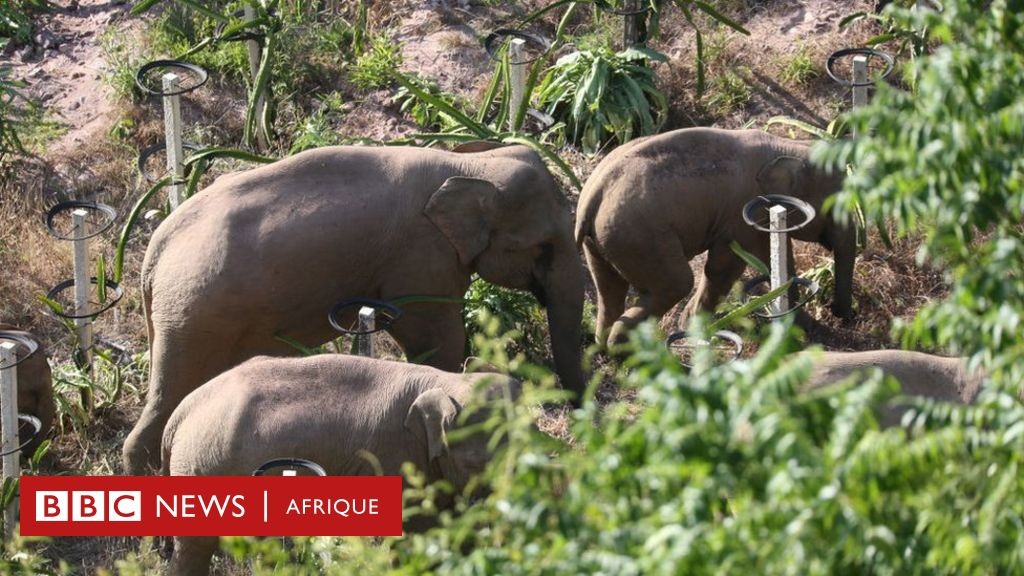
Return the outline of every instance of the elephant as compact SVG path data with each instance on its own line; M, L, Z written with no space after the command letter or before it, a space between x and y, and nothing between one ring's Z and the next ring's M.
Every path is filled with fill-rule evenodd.
M266 462L282 457L307 459L320 465L328 475L400 475L403 463L411 462L432 482L446 479L459 493L484 469L494 453L488 449L489 434L478 432L461 441L449 443L447 433L457 425L474 426L488 419L489 400L518 398L520 383L510 377L488 373L466 374L444 372L431 367L338 354L325 354L301 358L255 357L227 371L190 393L173 412L164 431L162 469L163 475L216 476L247 476ZM170 570L171 575L207 574L218 537L175 537ZM484 404L464 418L458 418L464 406L482 398L473 394L482 388ZM429 522L405 519L406 530L424 529ZM378 470L362 455L364 450L377 459ZM451 499L437 502L440 508L452 505Z
M934 399L945 402L968 404L973 403L979 394L984 377L981 372L969 370L964 359L957 357L945 357L912 351L896 350L876 350L860 352L828 352L813 354L814 370L805 388L810 390L836 383L860 371L878 368L887 376L891 376L900 382L903 395ZM880 421L886 427L897 426L906 410L905 406L894 403L882 410Z
M791 238L818 243L834 251L836 292L832 311L844 318L851 316L853 272L856 253L856 230L852 224L844 224L821 212L824 199L841 187L842 175L818 169L808 162L809 143L772 136L761 131L688 128L633 141L611 152L597 167L581 193L576 219L575 238L583 249L596 286L598 300L597 337L599 345L624 342L627 331L648 317L661 317L691 292L695 279L687 261L707 251L703 277L683 313L683 321L699 309L713 310L743 272L747 264L730 248L733 241L763 261L769 262L769 234L752 229L743 219L742 211L747 202L763 194L791 195L805 201L816 210L815 218L800 230L790 233ZM624 302L631 285L638 293L637 304L627 310ZM790 274L793 260L790 247Z
M56 410L51 371L48 361L48 354L46 349L33 334L20 330L16 326L0 322L0 331L11 332L19 336L29 338L40 344L36 352L16 366L18 387L17 394L18 413L35 416L40 420L41 426L39 434L22 449L22 455L31 456L42 441L49 434L54 423Z
M402 306L404 314L387 329L410 359L446 370L459 370L467 346L460 303L474 273L493 284L531 291L547 309L555 368L563 387L579 395L585 387L581 361L583 267L572 233L570 206L538 154L525 146L509 146L464 153L412 147L338 146L309 150L257 169L223 176L182 204L154 231L140 272L152 361L146 407L122 447L125 470L134 475L159 468L159 440L167 418L181 399L205 381L255 355L285 356L297 352L284 338L314 347L337 335L326 320L328 312L337 302L358 297L390 301L405 296L441 297ZM354 311L343 316L342 323L354 320Z

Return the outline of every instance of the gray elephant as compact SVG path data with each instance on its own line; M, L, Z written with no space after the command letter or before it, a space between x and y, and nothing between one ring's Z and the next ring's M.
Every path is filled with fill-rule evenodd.
M475 400L474 389L481 386L484 400L516 399L520 384L510 377L493 374L457 374L418 365L331 354L302 358L254 358L218 376L188 395L173 412L163 436L163 471L164 475L219 476L249 475L262 464L281 457L302 458L320 464L329 475L376 475L372 462L360 454L364 451L376 457L383 475L400 475L403 463L410 462L426 475L427 482L445 479L458 491L464 490L472 477L482 472L491 457L488 434L476 433L462 441L449 443L446 435L456 424L461 410ZM175 538L170 574L192 575L208 573L210 559L218 544L218 537ZM488 418L487 405L470 412L463 425L474 426ZM404 528L416 530L418 524L407 521ZM438 501L440 507L450 506L451 502Z
M601 162L581 192L576 222L576 239L583 247L596 286L598 298L598 343L622 342L626 331L648 317L660 317L690 293L695 281L688 261L702 253L708 252L703 277L684 312L684 320L699 308L712 311L747 267L729 246L734 241L763 261L769 262L769 237L746 224L742 215L744 205L761 194L792 195L809 203L818 213L813 221L789 237L821 244L835 253L836 292L832 311L845 318L851 315L853 270L856 251L856 234L853 225L841 225L822 212L822 201L841 187L842 176L823 172L808 163L809 143L779 138L757 130L736 131L704 128L678 130L632 142L615 150ZM625 301L630 285L639 293L636 305L626 310Z
M580 350L584 270L573 238L569 205L539 156L527 147L513 146L472 153L459 153L408 147L332 147L308 151L264 167L223 177L182 205L163 222L151 239L142 268L142 287L151 351L151 370L147 405L123 447L126 471L137 475L159 466L159 438L168 416L186 394L216 375L254 355L294 355L295 349L277 338L281 336L316 346L336 336L325 318L331 306L342 300L359 297L386 300L415 294L462 299L473 273L494 284L531 291L547 309L555 366L563 387L579 394L584 388ZM460 305L434 302L404 305L404 315L388 329L408 357L442 369L458 370L465 353L465 335Z
M40 420L41 430L33 440L23 448L22 455L31 456L42 441L50 432L54 422L56 411L51 370L46 349L33 334L20 330L13 325L0 322L0 331L10 332L33 340L39 343L39 348L33 355L17 365L18 391L18 413L36 416Z
M968 370L965 359L955 357L944 357L919 352L899 350L877 350L860 352L836 352L814 353L814 371L806 385L806 389L813 389L836 383L858 372L879 368L885 375L893 377L900 382L902 394L946 402L967 404L974 402L980 392L984 378L981 373ZM882 411L880 421L885 426L897 426L907 408L896 401Z

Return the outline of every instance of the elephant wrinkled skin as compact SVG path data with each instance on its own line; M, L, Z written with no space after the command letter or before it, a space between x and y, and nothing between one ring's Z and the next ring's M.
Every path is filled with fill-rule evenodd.
M824 199L841 188L841 175L824 173L808 163L809 143L779 138L757 130L737 131L692 127L634 141L613 151L601 162L581 192L576 224L576 239L583 247L598 293L598 343L620 343L628 330L648 317L660 317L690 293L695 281L688 261L706 251L708 255L702 278L684 313L684 320L699 308L712 311L747 267L729 246L733 241L765 262L769 261L769 237L746 224L741 214L745 203L762 194L780 194L798 197L814 207L818 215L806 226L789 237L819 243L834 251L836 266L836 292L833 309L840 316L849 317L852 305L852 280L857 236L852 225L841 225L821 212ZM624 302L630 285L638 291L638 303L627 310Z
M573 238L569 206L538 154L523 146L510 146L471 154L416 148L331 147L307 151L258 169L224 176L174 211L153 235L142 268L142 287L151 347L151 375L146 407L123 447L126 471L137 475L159 466L159 441L166 419L185 395L226 369L256 355L295 355L295 349L277 338L282 335L308 345L319 345L335 336L325 317L334 303L351 298L393 299L414 294L462 299L474 272L489 282L512 288L530 290L547 309L555 366L563 387L579 394L584 388L580 349L584 270ZM446 370L458 370L465 353L465 333L459 304L422 302L404 305L404 315L389 330L409 358Z
M449 443L447 433L460 423L459 413L474 399L474 387L484 387L482 400L518 397L519 382L504 375L447 373L425 366L335 354L301 358L254 358L224 373L188 395L171 415L163 437L163 474L168 475L213 476L247 476L264 463L277 458L302 458L320 464L328 475L399 475L404 462L411 462L432 482L445 479L460 493L485 467L493 454L487 447L490 435L478 432L463 440ZM217 546L218 537L175 538L170 574L189 576L208 573L210 559ZM470 412L463 425L472 426L488 419L487 405ZM406 531L429 525L429 519L406 519ZM376 458L379 471L365 454ZM452 504L438 501L439 507Z

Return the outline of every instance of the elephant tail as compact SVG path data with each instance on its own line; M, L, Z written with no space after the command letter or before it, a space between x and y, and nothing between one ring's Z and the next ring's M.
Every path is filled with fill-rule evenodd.
M162 436L161 445L161 470L160 474L163 476L170 476L170 467L172 446L180 418L177 417L177 410L167 422Z
M575 238L578 248L582 248L585 238L594 238L594 224L601 202L599 193L583 189L577 209L575 233Z

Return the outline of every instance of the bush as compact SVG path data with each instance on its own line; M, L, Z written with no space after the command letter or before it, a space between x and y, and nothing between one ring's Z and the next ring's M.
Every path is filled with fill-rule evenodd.
M356 539L303 539L288 554L277 541L233 540L232 550L261 551L267 572L288 564L342 575L358 564L364 573L453 574L830 574L1013 573L1024 559L1020 519L1024 482L1018 472L1024 458L1021 407L999 410L920 404L920 418L928 424L910 430L878 430L874 409L897 389L878 374L807 394L798 390L812 368L808 356L784 357L796 344L787 327L776 324L755 357L731 364L714 365L703 355L689 374L667 350L652 322L634 333L634 352L617 378L619 385L636 390L639 404L615 403L600 413L592 402L568 418L577 443L571 449L531 428L532 417L525 405L509 407L496 432L508 437L508 447L494 462L487 476L493 491L484 501L462 503L456 514L442 514L441 527L426 534L384 539L378 547ZM538 370L504 357L499 359L529 380L540 381ZM503 355L509 341L497 338L487 356ZM539 401L538 387L527 387L527 403Z
M948 270L952 293L944 300L928 303L913 321L897 325L906 345L947 348L970 355L974 364L984 366L994 381L1018 391L1024 381L1024 341L1020 337L1024 312L1024 230L1020 225L1024 204L1024 84L1024 1L997 0L987 8L966 0L944 2L944 12L889 9L888 14L905 29L929 30L928 44L943 43L932 53L906 64L917 90L913 94L880 84L871 104L850 114L848 126L861 136L852 140L838 140L818 149L817 158L837 168L854 167L837 202L848 211L862 205L868 219L891 218L900 235L921 234L924 239L918 259Z
M645 64L648 60L664 62L667 57L651 49L638 47L615 53L606 48L572 53L559 59L547 73L539 88L539 102L551 116L565 123L567 136L571 141L581 144L586 153L594 154L610 142L625 143L633 138L655 133L664 121L667 111L667 101L664 95L656 86L656 73Z

